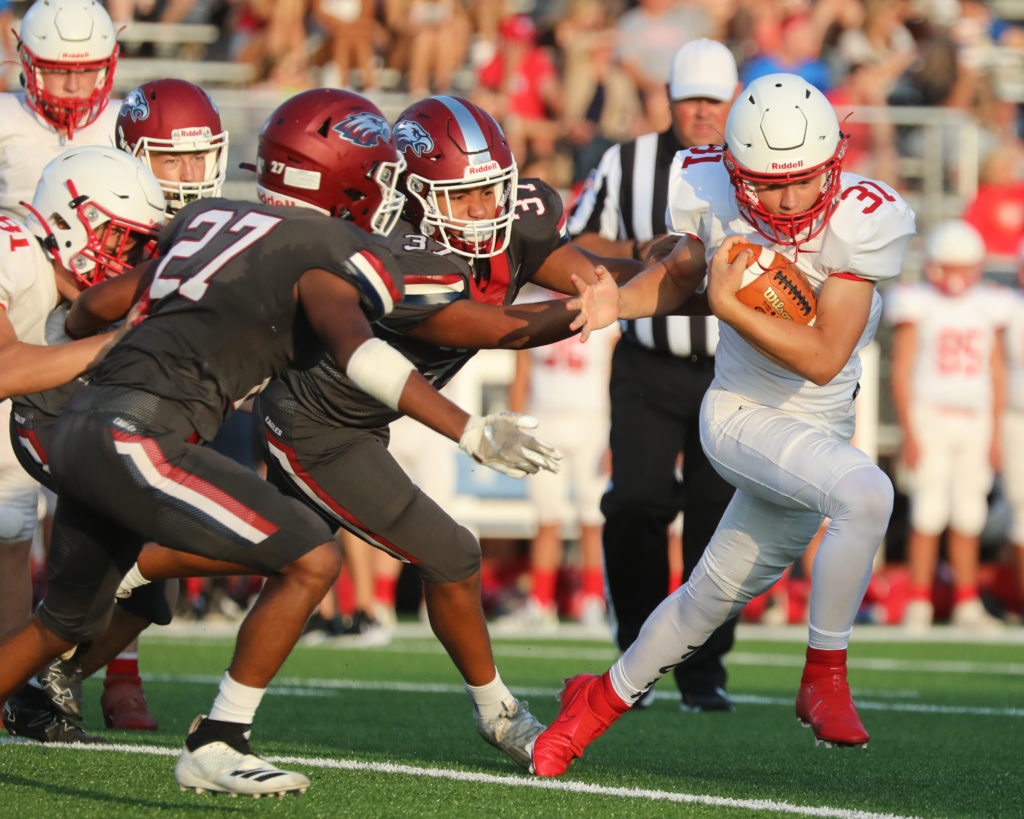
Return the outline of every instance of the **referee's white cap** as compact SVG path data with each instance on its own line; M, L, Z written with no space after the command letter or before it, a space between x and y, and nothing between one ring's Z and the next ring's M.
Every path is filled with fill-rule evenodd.
M673 101L700 97L729 102L734 96L738 85L738 72L735 57L725 45L717 41L703 38L691 41L679 48L672 58L669 81L669 99Z

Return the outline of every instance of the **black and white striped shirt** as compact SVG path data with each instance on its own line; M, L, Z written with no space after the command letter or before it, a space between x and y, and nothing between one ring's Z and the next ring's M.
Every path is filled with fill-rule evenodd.
M642 241L666 232L667 191L670 166L676 152L682 148L670 127L665 132L644 134L632 142L614 145L604 153L596 169L592 171L571 213L568 225L571 236L595 232L610 240L633 238ZM645 347L683 357L714 355L718 341L718 324L714 317L665 316L620 322L625 337Z

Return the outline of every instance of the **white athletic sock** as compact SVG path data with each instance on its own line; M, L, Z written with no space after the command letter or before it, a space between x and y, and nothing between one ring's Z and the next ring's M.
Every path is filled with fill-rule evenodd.
M502 712L502 703L512 698L512 694L502 681L496 668L495 677L491 682L481 686L473 686L466 683L465 688L467 695L474 704L481 717L486 720L493 719L499 716Z
M134 563L119 583L115 596L119 598L124 598L129 597L132 591L151 582L142 575L138 567L138 563Z
M219 686L219 692L210 711L208 718L212 720L245 724L250 725L253 721L255 713L261 701L266 689L250 687L239 683L231 678L229 673L225 672Z
M852 627L845 631L839 633L826 631L809 624L809 635L808 644L811 648L826 650L843 650L848 648L849 640L852 633Z

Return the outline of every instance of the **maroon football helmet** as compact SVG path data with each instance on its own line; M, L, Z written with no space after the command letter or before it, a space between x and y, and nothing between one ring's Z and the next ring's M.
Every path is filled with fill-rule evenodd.
M518 176L516 163L502 129L490 114L468 100L449 96L434 96L409 106L396 120L393 139L407 166L404 179L410 216L424 234L432 237L458 254L472 258L495 256L507 249L514 219ZM495 211L492 218L471 221L453 218L450 196L453 192L485 186L494 185Z
M399 218L405 198L396 189L404 164L392 143L389 123L376 105L360 95L346 90L322 88L300 93L279 106L268 118L259 135L257 170L257 191L260 201L268 204L306 206L334 216L349 219L365 230L384 235L391 231Z
M158 153L205 153L205 171L203 179L191 182L160 180L170 212L176 211L195 199L215 197L221 194L227 168L228 134L222 127L218 110L205 90L193 83L178 79L159 79L145 83L128 93L122 103L117 120L115 137L118 148L138 157L153 170L152 155Z

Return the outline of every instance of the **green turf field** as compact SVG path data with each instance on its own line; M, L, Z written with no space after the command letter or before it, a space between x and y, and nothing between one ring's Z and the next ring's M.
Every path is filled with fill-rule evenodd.
M385 648L298 647L260 708L252 741L255 752L304 771L313 782L307 795L258 800L178 791L171 770L191 718L209 707L232 648L232 639L169 629L144 639L141 655L148 699L161 728L156 733L104 732L118 744L104 749L60 748L10 741L0 744L0 817L224 816L237 813L281 817L526 816L822 816L1023 817L1024 813L1024 639L1019 626L1000 642L891 642L895 629L857 629L851 653L850 682L872 740L867 750L816 748L811 733L794 720L793 703L802 664L804 630L743 627L729 666L737 711L732 714L681 714L670 680L663 680L652 708L623 716L560 780L542 780L529 776L476 735L470 707L453 666L426 628L408 623ZM576 671L602 671L616 656L610 646L595 640L496 640L495 649L502 676L543 722L555 717L560 678ZM98 680L86 681L86 730L102 732Z

